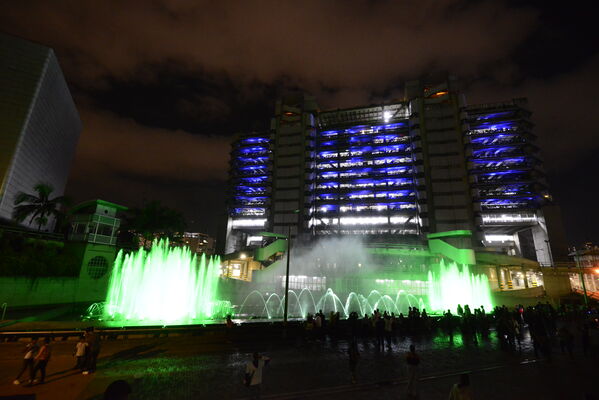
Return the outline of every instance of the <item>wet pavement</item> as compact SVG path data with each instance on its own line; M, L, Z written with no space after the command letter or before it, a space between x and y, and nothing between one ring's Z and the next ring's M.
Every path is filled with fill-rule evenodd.
M47 384L30 387L15 386L11 383L21 362L22 343L0 343L0 395L36 393L38 399L99 399L104 388L113 380L125 378L133 387L133 399L231 399L247 397L248 393L242 383L245 364L254 350L271 356L272 360L264 373L263 398L387 399L405 398L405 356L410 344L415 344L422 361L420 366L422 399L446 399L452 384L458 380L458 373L472 371L472 387L477 399L532 398L559 399L582 399L582 393L594 390L593 384L597 381L597 365L584 357L576 347L574 359L559 354L559 346L554 346L554 358L551 363L546 360L536 360L527 333L520 349L510 352L499 350L496 335L493 331L487 340L480 338L476 344L457 335L452 343L444 336L399 339L384 351L376 350L373 340L359 341L361 357L358 367L358 384L350 385L346 340L327 340L309 343L299 339L288 342L281 340L256 341L257 345L229 343L223 340L201 343L194 337L104 341L96 375L84 376L70 370L74 362L71 354L74 342L57 342L53 344L53 356L48 367Z

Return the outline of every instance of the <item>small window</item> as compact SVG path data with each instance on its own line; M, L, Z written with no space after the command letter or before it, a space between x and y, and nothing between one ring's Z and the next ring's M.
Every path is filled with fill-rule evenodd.
M98 224L97 233L97 234L102 235L108 236L112 236L113 232L113 227L110 225L102 224Z
M86 227L87 227L85 223L77 223L74 228L73 233L78 234L85 234L86 232Z
M108 269L108 263L105 257L100 256L96 256L88 261L87 268L88 275L93 279L99 279L107 273Z

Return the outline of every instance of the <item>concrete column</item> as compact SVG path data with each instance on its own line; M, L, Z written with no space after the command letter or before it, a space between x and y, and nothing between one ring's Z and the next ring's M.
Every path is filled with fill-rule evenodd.
M524 279L524 285L527 290L529 288L528 279L527 273L526 270L525 271L523 267L522 270L522 271Z
M507 288L508 290L512 290L513 289L513 285L511 273L511 272L508 266L505 270L506 274L506 278Z
M503 284L501 277L501 270L499 266L495 266L496 273L497 279L498 290L501 291L505 290L504 289Z

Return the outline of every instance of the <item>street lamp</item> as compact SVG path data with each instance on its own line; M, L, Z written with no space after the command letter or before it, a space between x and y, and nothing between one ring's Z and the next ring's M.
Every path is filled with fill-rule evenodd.
M285 281L284 306L284 321L283 322L285 326L287 324L288 314L288 304L289 282L290 256L291 244L291 225L288 226L287 245L286 270Z
M579 278L581 281L582 286L585 305L586 308L588 308L588 300L586 286L583 272L579 259L580 254L583 254L584 254L584 250L583 253L579 252L581 251L575 251L569 255L574 255L575 262L578 269L579 274Z
M292 224L288 225L287 246L286 274L285 282L284 305L284 314L283 323L285 327L287 325L288 315L288 311L289 277L290 262L291 242L291 225ZM299 208L293 211L296 214L300 212Z

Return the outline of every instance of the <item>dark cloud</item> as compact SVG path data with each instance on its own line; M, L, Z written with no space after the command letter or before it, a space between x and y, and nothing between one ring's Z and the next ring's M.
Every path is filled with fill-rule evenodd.
M225 179L228 160L229 142L226 138L201 135L193 135L187 132L142 126L129 119L120 118L106 112L100 112L83 107L79 110L85 128L78 146L75 165L85 167L87 171L82 171L82 168L75 168L73 173L75 177L80 173L95 169L116 174L130 174L148 177L169 178L199 182L203 179Z
M274 0L255 2L164 0L108 0L97 2L30 0L3 7L0 24L5 31L54 47L82 113L84 128L69 191L81 197L95 195L133 203L143 196L160 198L183 209L194 220L205 218L212 234L216 220L208 213L199 215L197 209L221 206L228 159L227 139L235 132L267 128L275 97L288 90L301 89L316 95L323 109L389 101L403 97L403 81L421 77L433 80L449 72L462 78L469 102L492 102L528 96L549 175L568 218L568 210L579 206L583 180L575 180L571 189L562 184L573 174L595 173L591 159L597 149L596 128L599 124L596 96L599 42L595 40L593 14L582 7L566 7L536 0L480 2L460 0L406 2L398 1L353 0L288 2ZM573 242L594 236L588 223L579 231L568 222ZM599 224L599 217L593 209L586 218ZM101 182L90 189L90 175ZM591 208L590 195L582 201Z
M106 109L119 116L131 118L143 125L172 129L182 129L193 133L225 135L254 128L262 129L268 126L277 93L276 83L246 82L242 85L233 81L228 75L221 73L206 73L202 71L174 67L171 63L143 67L139 75L145 76L152 75L152 79L139 78L126 80L113 77L104 79L102 87L86 88L76 85L76 90L97 108Z
M320 81L337 86L385 87L393 77L419 74L429 69L450 67L458 74L475 72L480 66L502 60L536 26L536 12L530 9L508 7L501 2L422 1L418 2L360 1L309 1L298 3L275 1L252 2L178 1L129 1L107 0L93 5L74 1L15 3L5 13L9 28L52 45L62 52L76 68L69 69L73 79L82 78L89 84L105 76L136 78L140 67L170 60L192 68L198 64L211 71L225 71L237 77L267 81L286 75L306 86Z
M587 157L595 154L599 147L598 135L599 115L591 110L599 110L599 100L594 89L599 88L599 55L569 73L555 76L550 79L529 79L516 85L508 81L475 81L467 90L469 102L479 103L503 100L519 97L526 97L529 101L530 108L533 113L532 119L536 126L535 131L545 159L545 167L551 171L571 168L582 157Z

